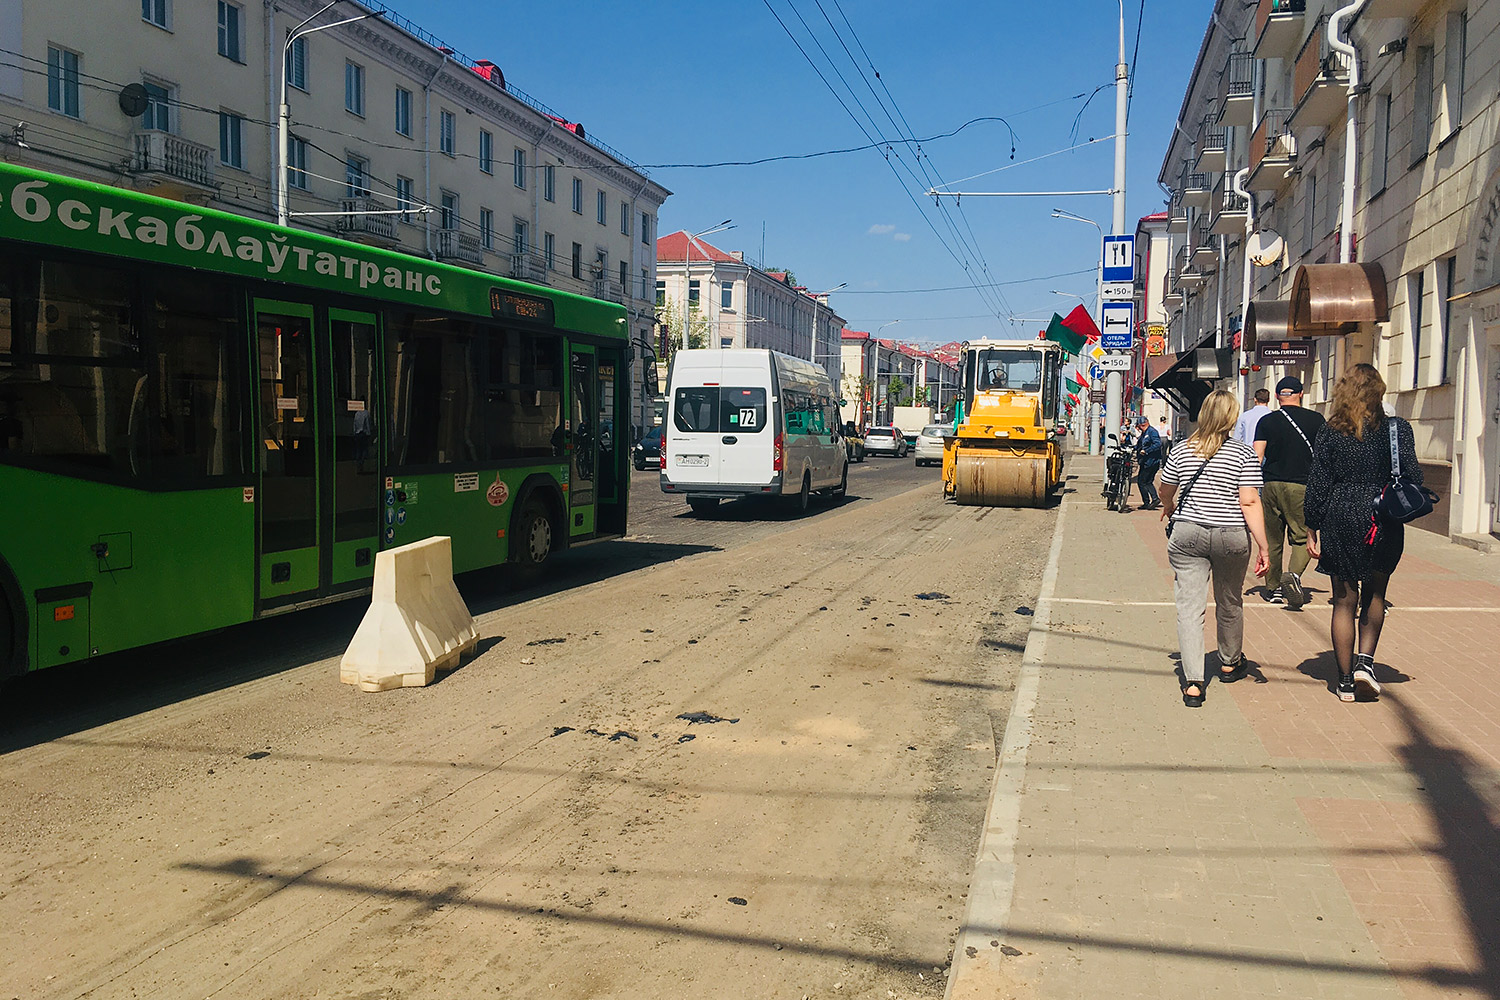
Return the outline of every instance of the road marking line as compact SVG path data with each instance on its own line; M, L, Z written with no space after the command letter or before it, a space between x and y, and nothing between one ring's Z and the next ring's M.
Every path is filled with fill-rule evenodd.
M1080 598L1051 598L1052 603L1116 607L1176 607L1173 601L1122 601ZM1457 613L1480 612L1500 613L1500 606L1415 606L1391 605L1390 612L1453 612ZM1242 606L1247 610L1288 610L1285 605L1265 602L1247 602ZM1303 605L1302 610L1329 610L1331 605L1319 603ZM1207 607L1212 608L1216 606L1215 602L1209 602Z
M951 1000L961 980L971 980L963 988L977 995L991 995L1000 974L998 964L1004 954L989 942L1002 939L1013 901L1016 873L1015 850L1034 712L1057 580L1067 503L1060 505L1034 616L1023 655L1012 708L1006 726L972 878L964 923L955 945L944 998Z

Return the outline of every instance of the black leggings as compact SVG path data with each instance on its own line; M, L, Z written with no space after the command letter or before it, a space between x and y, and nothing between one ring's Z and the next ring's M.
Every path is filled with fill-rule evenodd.
M1357 634L1358 652L1374 657L1387 611L1386 593L1390 574L1374 574L1361 583L1338 577L1332 577L1333 608L1331 626L1331 637L1336 661L1341 677L1351 674Z

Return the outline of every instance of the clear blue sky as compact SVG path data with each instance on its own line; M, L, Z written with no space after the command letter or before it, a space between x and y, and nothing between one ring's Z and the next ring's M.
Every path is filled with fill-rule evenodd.
M870 330L897 319L882 336L931 344L985 335L1034 335L1054 308L1064 313L1077 303L1048 292L1055 287L1092 298L1099 237L1092 227L1049 217L1055 205L1110 225L1109 198L965 199L954 223L979 250L962 250L922 192L927 186L902 172L915 206L880 152L866 152L718 169L652 168L650 176L673 192L660 213L660 231L702 231L729 217L738 228L707 238L722 248L760 257L763 224L767 266L789 267L813 291L849 283L830 300L852 328ZM640 3L492 4L466 0L393 0L394 7L471 57L492 59L509 81L641 164L705 163L860 146L868 142L761 0L726 3ZM1014 163L1022 165L953 185L957 191L1103 189L1112 182L1113 142L1102 142L1024 165L1022 161L1113 133L1118 6L1109 0L932 4L878 0L837 0L881 78L875 81L834 0L769 0L856 113L857 108L794 13L800 13L888 138L902 134L923 138L954 130L970 119L1001 115L1016 130L1014 161L1009 130L998 122L974 123L957 136L925 143L928 165L949 182ZM1128 151L1128 220L1163 208L1157 173L1209 15L1210 3L1147 0L1134 83ZM870 293L966 285L968 277L924 220L925 215L979 274L981 252L993 281L1007 281L1077 271L1085 273L1007 286L990 302L972 289L917 294ZM1127 60L1135 41L1139 0L1126 0ZM906 116L892 127L865 81ZM862 80L823 15L825 11L867 74ZM1028 318L1022 327L996 321L992 307ZM1105 84L1077 121L1084 95ZM900 147L903 160L921 175L909 148Z

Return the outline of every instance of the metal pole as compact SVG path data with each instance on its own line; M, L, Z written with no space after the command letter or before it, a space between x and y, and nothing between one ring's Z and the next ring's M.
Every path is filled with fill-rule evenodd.
M1116 108L1112 230L1115 235L1125 235L1126 219L1126 138L1129 68L1125 60L1125 25L1124 0L1119 0L1118 62L1115 69L1116 81ZM1123 373L1111 369L1106 375L1105 434L1103 449L1106 457L1115 449L1108 441L1108 433L1119 434L1121 429L1123 394Z
M1353 208L1357 179L1357 96L1361 88L1358 52L1354 46L1340 37L1347 20L1357 15L1367 0L1355 0L1334 12L1327 25L1327 38L1330 47L1345 57L1349 67L1348 75L1343 187L1340 223L1339 259L1342 264L1353 260Z

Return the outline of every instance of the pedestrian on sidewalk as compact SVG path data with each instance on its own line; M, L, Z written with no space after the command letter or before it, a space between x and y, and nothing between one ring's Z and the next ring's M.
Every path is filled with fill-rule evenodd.
M1395 426L1402 476L1420 487L1422 478L1409 422L1385 412L1381 403L1387 387L1375 367L1363 363L1354 365L1334 386L1327 423L1316 439L1305 499L1305 519L1309 530L1306 544L1311 556L1319 560L1318 570L1331 577L1333 598L1331 639L1339 673L1336 689L1340 701L1353 702L1359 691L1372 698L1381 692L1374 674L1374 658L1387 610L1386 590L1404 549L1404 525L1397 521L1374 521L1373 503L1392 478L1390 428Z
M1313 455L1313 443L1326 422L1320 413L1302 408L1303 384L1296 376L1285 376L1276 385L1279 408L1257 424L1254 448L1261 461L1265 484L1262 495L1268 543L1269 568L1265 580L1264 592L1268 601L1297 609L1306 604L1307 598L1301 576L1311 558L1306 547L1307 531L1304 519L1304 497ZM1288 564L1283 574L1283 545L1288 538L1291 544Z
M1170 423L1167 416L1160 417L1160 424L1159 435L1162 441L1162 459L1164 463L1169 456L1173 442L1173 437Z
M1263 417L1271 413L1269 406L1270 396L1269 390L1262 388L1256 390L1253 397L1255 401L1253 406L1246 410L1239 418L1234 427L1233 438L1249 447L1253 444L1258 424Z
M1139 431L1136 438L1135 448L1138 473L1137 481L1142 501L1142 510L1153 510L1162 502L1154 481L1162 465L1162 442L1159 434L1151 425L1148 417L1142 414L1137 421Z
M1265 574L1268 564L1261 498L1262 473L1254 451L1244 443L1230 439L1239 406L1234 394L1216 389L1201 405L1196 432L1173 450L1162 473L1161 498L1168 535L1167 557L1174 572L1174 591L1183 678L1182 697L1187 707L1201 707L1205 696L1204 628L1210 576L1215 595L1219 678L1226 681L1239 680L1246 672L1243 654L1243 587L1252 540L1255 546L1254 574Z

